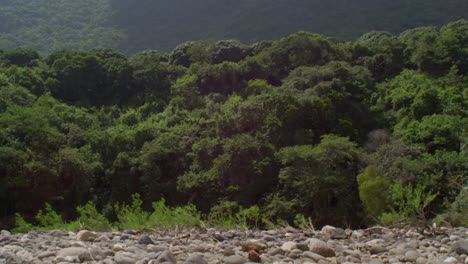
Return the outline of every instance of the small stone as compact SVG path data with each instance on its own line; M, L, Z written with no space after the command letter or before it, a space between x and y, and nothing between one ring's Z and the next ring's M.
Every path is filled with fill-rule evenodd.
M45 252L44 252L38 255L38 259L41 259L42 261L42 259L55 256L55 254L53 252L47 251Z
M347 237L347 235L344 229L340 228L336 228L335 230L331 232L331 235L330 233L332 239L346 239Z
M414 262L416 261L419 256L420 256L418 252L414 250L410 250L405 253L405 256L409 261Z
M112 248L112 250L117 252L118 251L124 251L126 247L124 244L118 243L119 244L115 244Z
M416 264L424 264L428 263L428 260L426 258L422 257L418 257L416 260Z
M449 263L458 263L458 260L456 258L452 257L448 257L448 258L444 260L444 262Z
M439 252L442 253L446 253L450 252L450 249L444 247L440 247Z
M163 247L154 245L150 244L152 245L147 245L147 250L152 252L159 253L157 252L162 252L166 250L168 250L168 248L167 247Z
M297 249L293 249L288 255L288 257L292 259L296 259L300 258L303 252L301 250Z
M12 233L6 230L1 230L0 233L1 236L10 236L11 234Z
M297 243L293 242L285 242L281 247L281 249L287 252L293 250L291 249L297 248Z
M366 242L366 245L371 246L369 247L383 246L385 245L385 240L381 239L373 239L373 240Z
M247 262L247 258L246 260L244 257L236 255L234 255L232 256L224 257L223 260L224 263L229 264L243 264Z
M254 250L258 252L268 247L266 245L254 240L248 240L250 241L241 242L241 250L245 252L249 252L250 250Z
M48 235L55 237L61 237L67 235L61 230L53 230L49 232Z
M170 264L175 264L177 263L175 258L172 252L168 250L167 250L163 252L162 252L160 256L157 259L160 263L165 262L172 263Z
M80 241L75 241L71 243L71 246L76 247L86 247L86 244L84 242Z
M334 257L335 255L335 251L326 243L320 240L313 238L309 240L309 250L314 253L318 254L325 257Z
M326 234L330 234L336 230L336 228L332 226L328 225L326 225L322 227L321 232L321 233Z
M464 254L468 254L468 239L463 239L465 240L460 240L454 243L451 248L451 251L456 253L460 255Z
M154 244L154 243L151 238L147 235L143 235L139 238L138 243L139 244L143 244L145 245Z
M324 257L320 255L309 251L305 251L304 253L303 251L303 256L307 258L311 259L317 262L318 261L321 259L325 258Z
M109 237L105 235L102 235L100 236L96 239L94 240L97 242L106 242L110 241L110 238Z
M230 248L225 248L223 252L223 255L226 256L230 256L235 255L235 252Z
M89 251L85 248L81 247L69 247L71 248L66 248L61 250L57 252L57 256L61 257L74 256L78 257L81 254L87 253Z
M260 255L254 250L250 250L248 253L248 259L254 262L260 262L261 258L260 260Z
M82 241L90 241L97 237L97 234L94 232L86 230L82 230L78 232L76 236L77 240Z
M274 248L270 250L269 249L268 253L270 256L281 255L285 255L285 251L281 248Z
M135 264L137 260L130 257L119 254L114 257L115 264Z
M383 253L388 251L388 249L380 246L374 246L369 249L369 250L371 254L376 254Z
M308 251L309 249L309 248L308 244L304 243L299 243L296 245L297 249L298 249L302 251Z
M184 263L185 264L208 264L208 262L202 256L198 254L193 254L195 255L191 255Z

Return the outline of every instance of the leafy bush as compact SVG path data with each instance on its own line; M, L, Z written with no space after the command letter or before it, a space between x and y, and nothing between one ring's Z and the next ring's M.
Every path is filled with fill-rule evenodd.
M357 176L357 179L359 187L359 195L369 213L374 216L378 217L388 209L389 205L388 192L388 188L390 185L390 181L383 176L383 174L378 167L372 165L367 167L365 171Z
M97 231L109 231L112 229L112 225L108 219L104 217L104 215L98 212L95 206L94 202L90 201L83 206L77 206L76 211L80 214L77 220L71 223L74 226L78 225L85 228Z
M27 232L33 230L49 230L58 229L70 231L70 226L65 223L60 215L57 214L52 208L50 204L46 203L44 211L41 209L35 217L39 225L36 226L32 224L27 222L20 214L16 213L16 223L17 227L11 230L14 232L21 233Z
M435 218L435 222L440 224L444 224L448 223L454 226L468 226L468 188L464 187L446 212L440 215Z
M241 228L245 229L252 228L258 228L262 226L271 226L272 224L269 220L265 218L261 212L259 206L253 206L249 208L243 208L242 206L238 206L236 202L224 201L213 207L212 208L207 218L209 224L214 226L221 227L229 229L234 229Z
M142 227L148 226L148 220L150 213L143 210L141 206L143 202L142 201L139 194L132 194L132 200L131 204L121 204L117 203L114 205L114 209L117 215L117 218L119 222L119 228L138 229Z
M427 208L432 201L437 197L438 193L433 193L425 191L425 186L421 185L415 185L411 184L405 185L400 181L390 186L390 190L392 205L392 209L382 214L378 219L384 224L391 224L404 222L414 220L426 220Z
M157 202L153 202L152 206L154 211L152 212L144 211L141 206L143 202L142 201L139 194L134 194L132 197L132 201L130 205L123 204L121 205L117 203L114 207L119 221L118 226L122 229L139 229L149 227L147 228L168 229L178 227L182 227L195 226L201 224L201 213L197 211L196 207L193 205L188 205L181 207L171 208L166 205L164 198Z

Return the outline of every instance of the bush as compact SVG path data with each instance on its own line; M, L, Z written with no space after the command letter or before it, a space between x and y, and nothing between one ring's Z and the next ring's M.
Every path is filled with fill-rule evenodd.
M435 222L439 224L449 224L453 226L468 226L468 187L464 187L446 212L440 215L435 218Z
M39 224L36 226L32 224L27 222L18 212L16 215L16 223L17 227L11 230L15 233L23 233L28 232L32 230L48 230L59 229L69 231L71 226L67 225L63 220L61 216L56 213L52 208L50 204L46 203L44 210L39 210L38 214L35 217Z
M122 229L138 229L145 228L168 229L180 227L198 226L201 222L201 215L194 205L188 205L181 207L171 208L166 206L164 198L152 204L153 212L144 211L141 206L143 204L139 194L134 194L132 197L132 203L129 205L121 205L117 204L114 206L119 222L118 227Z
M425 192L425 186L421 185L415 185L411 184L405 185L400 181L390 186L390 190L392 205L391 211L387 211L380 216L379 219L383 224L392 224L415 220L426 220L427 208L432 201L437 197L438 193Z
M372 216L377 217L381 216L385 211L389 209L388 189L390 185L390 181L384 177L382 171L377 167L372 165L367 167L365 171L357 176L357 179L359 187L359 195L361 200L364 204L367 210Z
M253 206L249 208L243 208L242 206L238 206L236 202L224 201L213 207L210 212L207 219L209 224L214 226L221 227L229 229L236 229L240 228L244 229L253 228L258 228L266 226L271 226L272 224L269 220L264 217L260 210L258 206Z
M79 214L79 216L77 220L71 223L71 225L76 226L82 227L93 230L98 231L108 231L112 230L112 226L109 220L102 214L98 212L93 202L89 201L86 205L82 206L78 206L76 210Z

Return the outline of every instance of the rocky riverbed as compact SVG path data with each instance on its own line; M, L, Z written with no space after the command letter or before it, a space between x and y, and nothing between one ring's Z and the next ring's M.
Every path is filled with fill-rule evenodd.
M148 264L165 263L195 264L218 263L234 264L249 263L293 263L297 264L316 263L322 264L381 263L459 263L468 264L468 228L447 228L429 229L424 231L413 229L390 229L377 227L361 230L346 230L327 226L319 231L306 231L289 228L279 230L251 231L212 229L200 231L180 232L172 231L141 233L129 230L116 232L95 232L84 230L66 233L56 229L48 232L36 231L25 234L12 234L7 231L0 231L0 263L37 264L55 263Z

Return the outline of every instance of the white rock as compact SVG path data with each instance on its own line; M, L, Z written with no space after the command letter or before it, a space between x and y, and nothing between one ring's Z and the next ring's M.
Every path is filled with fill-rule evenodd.
M328 225L325 225L321 230L322 233L326 234L330 234L336 230L336 228L332 226Z
M97 237L97 234L94 232L87 230L82 230L78 232L76 236L77 240L82 241L88 241L92 240Z
M297 248L297 243L293 242L292 242L288 241L290 242L285 242L281 247L281 249L288 252L295 248Z
M115 244L112 248L112 250L117 252L118 251L124 251L126 247L124 244L118 243L119 244Z
M385 242L385 240L381 239L374 239L372 240L367 242L366 245L374 247L380 246L384 246Z
M458 260L456 258L452 257L448 257L448 258L444 260L444 262L449 263L458 263Z
M75 241L70 244L74 247L86 247L86 244L84 242L80 241Z
M6 230L1 230L0 233L0 235L5 236L10 236L11 234L12 233Z
M81 247L68 247L70 248L65 248L60 250L57 252L57 256L65 257L68 256L77 256L77 258L80 254L84 254L88 253L88 249Z
M16 255L26 262L29 263L33 261L34 260L34 256L29 252L25 250L21 250L17 252Z

